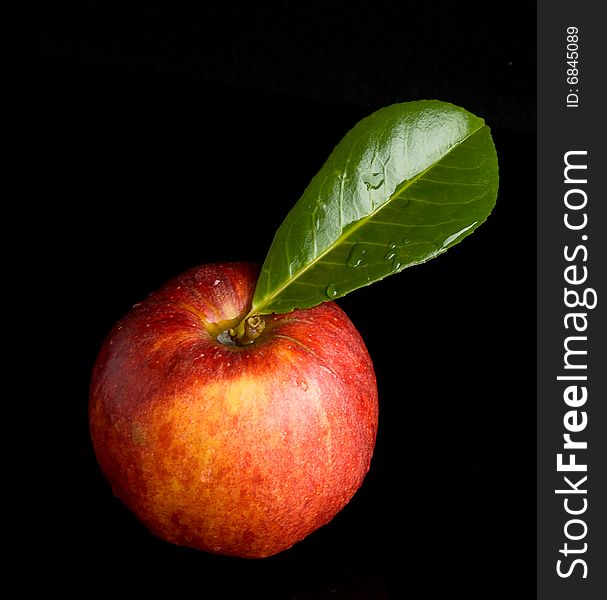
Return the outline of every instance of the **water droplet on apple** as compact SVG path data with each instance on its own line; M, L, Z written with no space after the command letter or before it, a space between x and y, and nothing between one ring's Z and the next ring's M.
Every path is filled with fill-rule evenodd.
M338 295L338 291L335 284L331 282L327 287L325 291L327 297L330 298L334 298Z
M218 280L217 278L215 281L214 279L213 285L214 287L217 286L220 282L219 278Z
M234 341L230 335L228 330L226 330L218 335L217 337L217 341L222 344L230 346L232 346L236 345Z
M368 262L365 257L367 251L362 244L355 244L352 249L348 258L346 262L347 266L355 268L358 267L363 267L368 265Z

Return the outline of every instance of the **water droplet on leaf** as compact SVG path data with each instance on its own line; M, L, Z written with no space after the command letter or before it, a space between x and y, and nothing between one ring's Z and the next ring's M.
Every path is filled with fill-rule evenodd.
M376 190L380 188L384 183L384 177L382 172L368 171L362 173L361 178L363 182L366 186L367 190Z
M387 251L383 258L387 261L392 262L391 268L391 272L395 272L399 270L405 260L406 256L404 253L404 247L411 242L406 238L403 238L399 241L392 241L387 244Z
M333 298L337 296L338 292L336 287L334 283L332 283L327 286L325 293L328 298Z
M355 244L351 251L349 256L346 262L347 266L355 268L367 266L368 262L365 257L367 251L362 244Z
M476 225L478 221L474 221L473 223L446 238L442 243L441 247L444 248L456 240L475 225Z

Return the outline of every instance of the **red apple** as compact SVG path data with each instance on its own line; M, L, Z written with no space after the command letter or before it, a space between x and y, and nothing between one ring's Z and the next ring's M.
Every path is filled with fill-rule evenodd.
M224 331L234 326L250 307L258 270L248 263L210 264L187 271L134 307L112 330L101 349L92 378L89 412L92 441L101 467L116 494L154 534L171 542L211 552L242 557L265 557L285 550L330 520L343 508L360 486L370 464L376 436L378 411L376 383L372 364L361 337L344 312L332 301L310 309L263 317L265 328L250 345L236 345Z

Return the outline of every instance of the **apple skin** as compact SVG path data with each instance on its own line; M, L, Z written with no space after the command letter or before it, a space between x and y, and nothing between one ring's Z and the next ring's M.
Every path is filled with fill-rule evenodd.
M247 263L217 263L194 268L173 279L134 308L115 325L103 345L93 370L89 407L90 430L97 459L114 492L153 533L167 541L215 553L250 558L266 557L287 549L330 520L350 501L369 469L377 431L378 407L374 369L362 338L344 312L333 302L285 314L264 317L266 326L260 337L248 346L227 345L216 340L217 325L245 315L250 306L259 268Z

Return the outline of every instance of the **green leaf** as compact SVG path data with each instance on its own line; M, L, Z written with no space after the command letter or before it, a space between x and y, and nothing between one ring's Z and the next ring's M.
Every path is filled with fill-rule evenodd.
M467 236L487 218L495 203L498 185L497 157L489 129L481 119L454 105L438 101L418 101L388 106L360 121L340 142L278 229L258 279L250 314L282 313L341 297L349 292L437 256Z

